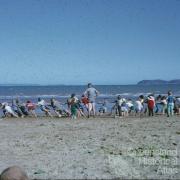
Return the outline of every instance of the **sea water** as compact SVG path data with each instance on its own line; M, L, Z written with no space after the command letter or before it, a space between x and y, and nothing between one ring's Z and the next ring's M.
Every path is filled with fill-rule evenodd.
M73 93L74 93L80 98L82 94L83 94L87 87L88 86L78 85L56 85L52 86L53 85L49 86L0 86L0 102L6 102L11 103L13 99L18 98L22 101L26 102L27 100L31 100L32 102L37 103L38 96L39 97L45 99L48 103L51 97L53 97L60 101L60 102L65 103L68 97ZM172 85L95 85L95 87L99 92L100 93L97 99L97 102L101 103L105 98L108 102L108 106L110 109L113 105L113 101L114 102L118 95L120 95L125 98L131 98L132 100L136 100L140 94L141 95L147 96L149 94L154 93L156 96L160 94L161 95L167 95L168 90L171 90L175 96L180 96L180 85L174 84L170 84Z

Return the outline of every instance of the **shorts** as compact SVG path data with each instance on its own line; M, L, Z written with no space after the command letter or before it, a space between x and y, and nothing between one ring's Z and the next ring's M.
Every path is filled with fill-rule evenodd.
M95 103L95 99L93 98L89 98L89 103Z
M125 107L121 107L121 111L124 112L128 112L128 109Z
M32 105L33 106L27 106L28 111L31 111L36 109L36 107Z
M45 106L40 106L40 108L43 112L44 111L46 112L50 109Z
M135 107L134 109L134 106L131 106L130 109L132 111L134 111Z
M141 107L136 107L136 112L140 112L139 113L143 111L143 108Z
M101 107L99 110L100 113L106 113L107 112L107 108L105 107Z
M88 105L86 105L87 108L90 112L92 110L95 104L96 103L88 103Z
M74 104L72 107L71 105L71 114L76 116L77 114L77 108Z

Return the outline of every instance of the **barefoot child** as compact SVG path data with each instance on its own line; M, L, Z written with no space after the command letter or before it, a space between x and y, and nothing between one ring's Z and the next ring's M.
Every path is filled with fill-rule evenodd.
M50 104L55 113L58 117L62 117L62 111L60 105L60 104L57 100L56 101L53 97L50 102Z
M148 103L148 108L149 116L154 116L154 111L155 103L155 99L151 94L149 97L148 95L147 105Z
M51 112L50 114L50 109L48 108L46 103L43 99L39 98L38 97L38 101L37 105L40 107L41 111L45 112L46 116L48 116L52 117Z
M105 99L104 98L103 102L97 103L102 105L100 106L99 110L99 115L102 115L107 113L107 100Z
M77 115L78 107L77 102L78 104L78 99L75 94L72 94L70 99L69 100L70 107L71 111L71 118L73 119L77 119Z
M36 109L36 105L30 101L29 100L26 102L26 106L29 113L30 114L34 117L37 117L35 110Z
M18 117L18 115L12 110L11 106L7 105L9 104L5 102L6 103L0 103L0 108L3 109L3 114L4 112L5 117L10 117L8 116L13 117L19 118Z
M173 116L174 112L174 97L172 96L172 92L170 91L168 92L167 103L167 117L171 116L169 115Z

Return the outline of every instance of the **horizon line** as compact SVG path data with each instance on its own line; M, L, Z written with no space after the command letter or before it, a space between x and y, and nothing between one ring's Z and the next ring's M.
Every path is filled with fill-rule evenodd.
M31 83L20 84L16 83L18 84L0 84L0 86L87 86L88 83L80 84L29 84ZM98 86L110 86L125 85L137 85L137 83L131 84L99 84L93 83L93 85Z
M63 84L59 83L51 84L45 84L41 83L43 84L31 83L0 83L0 86L85 86L89 83L87 81L86 83L74 84ZM102 83L104 84L100 83L91 83L96 86L101 86L105 85L104 86L108 85L112 86L115 85L113 86L122 85L143 85L138 83L140 83L144 81L162 81L166 82L165 84L167 83L168 85L169 83L171 84L175 84L177 83L172 83L170 82L173 81L180 81L180 79L175 78L177 79L166 80L160 79L156 79L148 80L146 79L138 81L135 83L126 83L128 84L121 83L123 84L119 83L112 83L114 84L108 83L106 84ZM148 85L147 83L146 85ZM150 85L152 85L151 83Z

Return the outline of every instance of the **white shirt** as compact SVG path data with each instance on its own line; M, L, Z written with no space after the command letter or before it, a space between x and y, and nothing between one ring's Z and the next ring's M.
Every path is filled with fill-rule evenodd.
M167 105L167 100L165 99L160 101L162 102L160 103L164 103L162 104Z
M129 108L133 107L134 106L132 102L128 102L126 103Z
M138 100L136 102L136 106L138 110L139 110L143 109L143 107L142 103Z
M13 114L14 113L12 109L9 105L5 105L5 110L9 113Z
M120 99L118 99L117 102L118 105L121 106L123 102L126 102L126 99L122 98Z
M38 102L38 105L41 106L45 106L45 104L46 104L44 100L42 100Z

